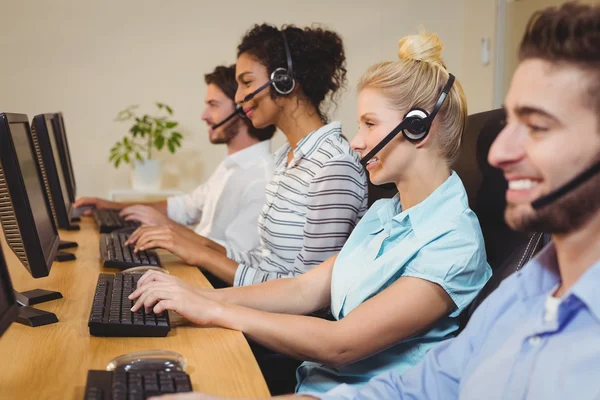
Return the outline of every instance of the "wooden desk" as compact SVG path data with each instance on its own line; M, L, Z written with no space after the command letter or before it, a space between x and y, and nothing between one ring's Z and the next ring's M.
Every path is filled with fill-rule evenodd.
M33 328L13 323L0 339L0 399L82 399L88 369L104 369L109 361L115 357L129 352L153 349L175 350L185 356L188 363L187 372L190 376L195 391L234 397L269 397L269 392L260 370L244 336L239 332L216 328L204 328L181 326L173 328L166 338L111 338L91 337L87 326L94 289L100 272L117 272L102 267L99 258L99 236L92 218L83 218L80 232L60 232L61 239L77 241L80 247L67 250L76 254L77 261L54 263L48 278L33 279L4 242L3 248L15 290L23 291L38 288L60 291L65 298L37 305L36 308L56 313L60 323ZM163 265L172 274L199 286L210 287L209 283L197 268L187 266L169 254L160 252Z

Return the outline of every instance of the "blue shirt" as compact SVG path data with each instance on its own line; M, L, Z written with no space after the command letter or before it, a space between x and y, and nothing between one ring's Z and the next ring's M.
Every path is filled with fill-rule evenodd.
M596 261L561 299L554 319L546 317L548 298L560 282L555 249L552 243L523 269L505 280L475 312L465 330L455 339L443 343L431 350L420 364L400 377L392 372L379 376L358 390L346 385L336 388L321 399L360 399L497 400L539 400L591 400L600 398L600 260Z
M412 337L370 357L340 368L335 368L312 362L304 362L297 371L297 392L315 391L324 392L342 383L358 385L366 383L369 379L380 373L391 370L399 374L418 363L429 349L438 343L452 337L459 325L458 316L463 309L468 306L490 277L491 269L487 263L483 238L477 217L469 208L465 189L458 175L453 172L450 177L422 202L403 211L398 197L378 201L368 211L354 230L338 256L333 269L331 284L331 309L335 318L340 320L361 304L385 289L401 277L417 277L437 284L445 290L457 306L450 314L440 319L427 331Z

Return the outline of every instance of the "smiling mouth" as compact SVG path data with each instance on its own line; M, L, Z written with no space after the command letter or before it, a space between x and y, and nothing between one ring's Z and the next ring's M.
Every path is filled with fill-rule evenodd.
M368 161L366 165L369 165L379 161L380 160L376 157L373 157L372 159Z
M538 184L538 182L528 179L521 179L517 180L513 180L508 182L508 188L511 190L529 190L535 188Z

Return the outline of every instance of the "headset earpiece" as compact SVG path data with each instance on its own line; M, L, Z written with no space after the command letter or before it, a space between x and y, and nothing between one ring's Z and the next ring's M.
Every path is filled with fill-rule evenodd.
M429 114L425 110L419 109L412 109L405 115L404 120L408 123L408 127L402 131L403 135L407 140L412 141L420 141L424 139L427 135L429 131L428 120Z
M290 76L285 68L280 67L274 70L271 76L272 85L276 92L283 95L287 95L293 91L295 87L295 80Z

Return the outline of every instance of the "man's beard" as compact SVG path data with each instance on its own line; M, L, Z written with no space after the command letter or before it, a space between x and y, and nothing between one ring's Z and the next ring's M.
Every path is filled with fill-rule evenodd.
M557 200L537 210L532 208L525 212L518 212L520 206L508 205L505 212L505 218L509 226L516 230L522 231L554 233L564 234L572 232L578 229L586 223L600 208L600 173L596 175ZM600 160L600 156L593 162L595 163Z
M235 117L233 121L231 121L226 124L221 128L222 132L217 136L211 139L211 143L216 144L227 144L236 137L240 130L240 126L241 122L239 118Z

